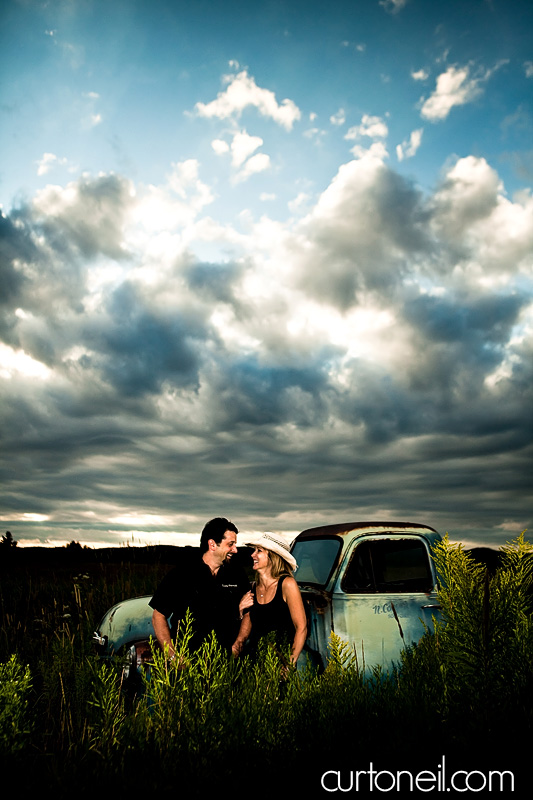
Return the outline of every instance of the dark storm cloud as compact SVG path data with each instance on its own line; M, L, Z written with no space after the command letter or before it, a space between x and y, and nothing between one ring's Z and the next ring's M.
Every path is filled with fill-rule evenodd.
M517 323L520 312L526 305L528 301L526 297L516 295L464 298L437 297L428 295L423 295L406 302L404 309L405 318L418 328L421 335L435 342L452 342L461 341L468 345L474 343L477 358L482 356L481 350L488 350L508 342L512 326Z
M233 303L235 299L234 294L234 282L242 275L244 267L236 263L224 264L202 263L194 263L187 266L185 273L185 278L190 289L208 301L219 301Z
M412 388L427 386L432 386L453 406L466 403L471 407L472 399L487 390L483 381L507 358L507 349L515 326L519 321L521 311L528 305L528 298L517 295L500 296L494 295L467 299L461 296L432 297L426 294L408 300L401 311L405 321L412 326L420 346L420 356L417 363L411 364L408 372Z
M336 412L341 419L353 426L362 425L364 430L364 441L371 446L392 441L406 435L421 433L428 425L428 420L421 403L415 404L412 397L399 382L392 377L369 365L358 361L350 367L350 387L338 397Z
M139 395L158 391L162 383L167 381L174 385L196 384L199 358L197 350L207 335L202 325L193 315L185 312L159 313L147 308L135 287L126 282L113 292L106 309L105 324L86 329L85 343L95 352L95 356L88 357L88 364L97 368L105 382L114 386L121 395Z
M24 276L16 266L15 262L22 257L25 262L35 259L35 247L25 231L15 226L12 220L0 215L0 306L11 306L16 303L24 281Z
M214 402L218 407L215 413L224 417L224 428L244 425L261 426L277 425L288 422L304 426L319 424L324 415L326 406L324 395L328 388L326 375L322 365L278 367L261 365L256 358L233 360L227 359L222 368L210 373Z

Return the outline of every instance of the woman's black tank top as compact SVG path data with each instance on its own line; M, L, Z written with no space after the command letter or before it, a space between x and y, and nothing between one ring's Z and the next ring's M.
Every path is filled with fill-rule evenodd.
M252 626L250 641L255 645L262 637L274 631L276 640L280 644L285 641L292 643L294 636L295 630L287 603L283 600L282 587L285 576L281 576L278 581L275 596L269 603L261 604L257 601L255 584L252 590L254 594L254 603L250 610L250 615Z

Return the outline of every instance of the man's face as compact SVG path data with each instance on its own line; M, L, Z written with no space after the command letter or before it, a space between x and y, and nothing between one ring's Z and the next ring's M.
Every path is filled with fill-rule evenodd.
M237 553L237 535L233 532L228 530L225 533L220 543L216 545L216 550L222 562L231 557L232 555Z

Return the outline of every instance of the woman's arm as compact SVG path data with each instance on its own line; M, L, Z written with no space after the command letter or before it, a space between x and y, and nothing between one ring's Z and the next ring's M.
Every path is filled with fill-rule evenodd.
M283 581L282 590L283 597L288 606L293 624L295 628L295 634L291 651L291 662L295 664L303 648L307 635L307 619L305 610L299 587L295 579L290 576Z

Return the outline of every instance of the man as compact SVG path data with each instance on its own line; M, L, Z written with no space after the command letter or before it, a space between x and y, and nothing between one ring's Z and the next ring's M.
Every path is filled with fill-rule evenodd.
M221 647L230 652L239 630L242 611L238 610L241 599L247 607L252 601L249 582L243 568L229 561L237 551L236 544L238 530L234 524L224 518L214 518L206 524L201 534L200 553L185 559L165 576L156 590L149 604L153 608L152 623L157 640L163 649L168 652L170 659L175 655L173 644L180 623L189 608L193 621L193 636L190 643L191 650L196 650L213 631Z

